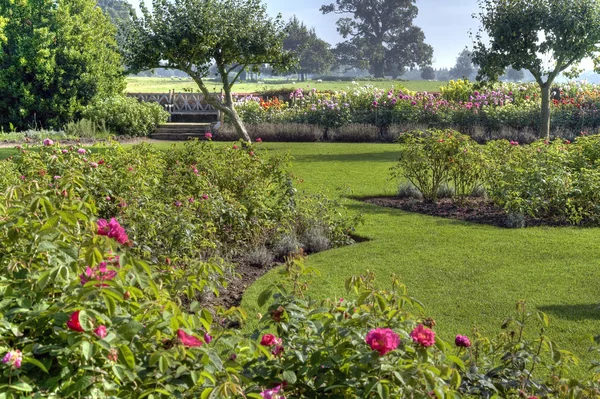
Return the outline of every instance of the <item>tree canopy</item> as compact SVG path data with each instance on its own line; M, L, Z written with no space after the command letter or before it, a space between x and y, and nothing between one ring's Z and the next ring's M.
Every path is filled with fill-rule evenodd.
M336 2L320 7L323 13L351 14L354 16L340 18L337 22L337 30L346 40L338 45L335 50L339 64L353 66L361 68L368 68L375 77L383 77L386 71L402 71L407 67L425 66L431 64L433 50L431 46L425 43L425 35L421 29L412 24L419 11L415 5L416 0L336 0Z
M452 79L459 79L464 78L469 79L474 72L475 72L475 68L472 61L472 53L467 49L463 49L456 59L456 63L454 67L450 69L449 74Z
M196 83L208 102L228 116L231 120L241 137L250 142L250 138L243 123L235 111L232 94L232 88L243 71L250 70L258 72L263 64L268 63L281 69L291 64L293 58L283 49L284 27L280 16L273 18L269 17L265 7L260 0L152 0L153 9L151 13L141 2L142 16L134 19L122 29L122 49L126 64L133 73L158 67L177 69L187 73ZM224 97L222 101L211 94L204 83L209 74L209 69L213 61L223 84Z
M334 57L330 49L330 45L326 42L318 38L314 29L308 29L305 24L300 21L295 15L286 26L285 30L286 34L283 43L283 48L292 52L297 55L298 61L297 67L293 70L301 75L300 81L304 81L306 74L322 73L326 71L333 65Z
M507 68L512 65L516 70L525 69L531 73L540 87L542 100L541 113L541 134L550 137L550 109L549 100L551 86L558 75L577 65L583 58L596 55L599 49L600 37L600 3L595 0L479 0L480 10L478 17L482 26L475 38L473 60L480 68L477 79L484 83L497 81Z
M122 92L125 86L120 57L117 51L114 27L93 0L0 0L0 126L5 127L11 124L17 128L25 128L33 126L59 128L65 123L77 117L80 111L97 96L105 96Z

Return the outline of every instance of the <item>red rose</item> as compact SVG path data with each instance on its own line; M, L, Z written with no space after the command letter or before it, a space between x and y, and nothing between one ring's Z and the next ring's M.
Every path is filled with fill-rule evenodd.
M74 331L80 332L84 332L84 330L81 325L79 320L79 316L80 310L73 312L66 324L68 328Z
M193 336L188 334L184 331L182 329L178 329L177 333L179 340L184 346L189 347L198 347L202 345L203 343L201 340Z

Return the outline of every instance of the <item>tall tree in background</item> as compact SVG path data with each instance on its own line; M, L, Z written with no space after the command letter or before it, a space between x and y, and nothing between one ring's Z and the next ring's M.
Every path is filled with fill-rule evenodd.
M324 5L319 9L324 13L353 14L353 18L347 17L340 18L337 22L337 29L346 41L339 44L335 52L338 57L338 63L363 68L368 68L375 77L384 77L385 70L402 70L406 67L425 66L431 64L433 49L424 42L425 38L423 31L412 24L418 13L415 0L338 0L328 5Z
M463 49L457 58L456 63L454 67L450 69L449 73L450 79L457 79L464 78L469 79L474 72L475 68L472 61L472 53L467 49Z
M518 70L514 69L511 65L506 71L504 77L509 81L517 82L523 80L525 75L523 70L522 69Z
M206 101L230 118L240 137L249 142L250 138L243 122L235 110L232 94L232 88L243 71L251 71L258 72L263 64L267 63L283 69L292 63L292 58L283 48L284 27L280 16L273 19L267 14L266 7L258 0L152 0L152 13L141 3L142 18L136 18L124 27L122 49L126 63L133 73L162 66L183 71L193 79L205 97ZM211 95L205 83L213 61L222 82L224 95L222 100Z
M480 12L478 16L482 26L475 38L473 60L480 68L477 78L480 82L496 82L508 66L529 71L533 75L541 90L541 135L550 137L550 95L552 84L557 76L571 67L570 76L574 77L579 75L576 66L584 57L594 57L598 52L600 40L600 3L595 0L479 0Z
M122 92L125 86L121 59L118 53L115 38L115 28L97 6L95 0L23 0L16 2L12 0L0 0L0 41L0 126L7 128L10 122L17 128L40 127L62 128L63 124L77 117L82 108L98 96L107 96Z
M125 21L129 20L133 9L131 5L125 0L98 0L97 4L111 20L115 24Z
M326 42L318 38L314 29L308 29L305 24L300 21L295 15L289 22L285 29L286 35L283 41L283 48L292 52L297 56L298 60L297 68L294 71L300 75L300 80L304 82L306 74L311 74L322 73L328 70L332 65L334 61L334 56L330 49L330 45Z
M435 70L430 66L426 66L421 69L421 78L425 80L434 80L436 77Z

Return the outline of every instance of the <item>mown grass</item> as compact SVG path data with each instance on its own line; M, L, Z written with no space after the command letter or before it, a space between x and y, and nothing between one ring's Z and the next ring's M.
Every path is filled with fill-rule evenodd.
M598 307L600 246L596 242L600 228L546 228L506 229L455 221L369 205L356 200L345 199L346 206L353 212L363 212L365 223L356 230L359 235L368 237L370 241L309 256L306 262L320 271L320 276L313 278L309 293L315 297L347 297L344 287L344 280L368 269L374 271L381 286L386 286L391 273L396 273L408 287L410 294L424 303L427 314L438 321L437 331L449 340L456 334L470 333L473 327L486 334L493 335L500 331L500 325L507 316L513 315L516 301L526 299L528 309L545 311L552 320L548 335L562 347L585 358L577 373L583 373L593 355L585 354L590 345L589 336L600 333L600 311ZM292 170L305 181L297 187L310 192L322 188L334 195L370 196L394 194L398 183L388 180L389 168L394 165L397 156L395 144L292 144L275 143L263 145L275 152L290 151L294 158ZM254 325L253 315L264 310L256 306L258 294L279 277L274 269L250 287L244 296L242 305L251 315L250 326ZM532 324L530 334L538 333L536 322Z
M314 81L301 82L285 81L278 80L269 82L267 79L264 84L252 83L239 83L234 86L234 91L240 93L253 93L287 88L290 92L298 88L315 87L320 90L346 90L350 87L356 87L350 82L326 82L318 83ZM178 80L180 79L137 77L129 77L127 80L127 87L126 91L131 93L144 92L167 92L172 89L178 92L182 92L188 89L192 89L195 92L199 91L197 85L190 79ZM414 91L421 91L438 92L440 87L448 82L436 81L363 81L357 80L358 86L371 85L378 88L388 89L396 85L402 86ZM207 86L209 91L219 93L222 87L221 83L213 82L208 82Z

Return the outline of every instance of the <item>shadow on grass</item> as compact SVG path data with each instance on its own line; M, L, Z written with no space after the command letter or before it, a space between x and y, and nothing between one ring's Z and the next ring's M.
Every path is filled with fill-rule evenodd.
M600 320L600 303L595 303L591 304L584 304L562 305L550 305L538 307L538 310L549 314L561 319L572 321L593 320Z
M294 161L301 162L394 162L398 160L398 155L392 152L368 152L370 153L340 154L318 154L294 155Z

